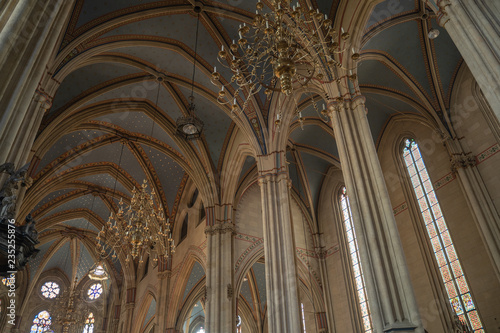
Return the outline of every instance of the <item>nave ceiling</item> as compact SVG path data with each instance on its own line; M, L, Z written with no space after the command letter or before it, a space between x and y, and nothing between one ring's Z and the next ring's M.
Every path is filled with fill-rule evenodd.
M196 19L193 9L194 1L116 1L78 0L54 61L49 66L50 77L43 90L54 98L52 106L45 115L34 145L30 174L34 181L21 208L21 214L32 213L38 224L42 251L39 256L48 263L57 262L66 253L62 247L72 245L69 233L85 230L78 246L81 260L90 262L95 255L91 241L122 197L127 201L133 188L146 179L153 184L167 215L176 224L182 198L191 196L185 190L191 183L198 188L206 206L229 199L225 192L233 193L252 182L256 176L255 155L265 153L270 109L274 96L257 95L240 119L231 118L229 109L219 106L216 101L218 89L210 81L218 50L236 37L238 24L252 21L256 0L198 1L201 7L198 52L194 91L197 116L206 124L201 140L187 142L174 135L177 117L187 114L193 65ZM351 15L359 8L350 1L311 1L301 3L317 7L356 36L354 45L361 50L357 72L360 90L367 98L368 116L374 141L378 143L389 120L397 114L415 114L426 118L444 131L450 128L448 112L452 86L462 59L445 30L437 26L435 19L419 0L382 1L377 5L361 29ZM306 119L303 128L295 120L290 129L287 157L293 188L314 220L322 183L329 167L341 167L333 131L313 107L310 95L302 95L298 104ZM231 161L235 143L253 147L238 156L237 164ZM54 245L54 234L67 235L66 242L56 251L49 251ZM53 266L30 264L30 278ZM111 264L114 277L119 282L122 268L120 263ZM437 28L441 33L435 41L427 39L427 30ZM229 183L233 182L234 192L220 189ZM219 69L225 80L230 81L229 71ZM323 102L318 95L312 96L320 107ZM158 75L165 79L160 85L155 79ZM69 267L58 267L65 272L73 268Z

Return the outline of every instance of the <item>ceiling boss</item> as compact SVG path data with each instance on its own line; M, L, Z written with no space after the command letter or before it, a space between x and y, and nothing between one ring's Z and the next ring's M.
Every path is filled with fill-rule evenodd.
M229 85L222 84L220 80L221 76L215 66L211 82L221 88L218 95L218 103L231 105L232 112L242 111L246 108L251 96L258 93L263 89L267 96L275 92L291 97L297 91L308 91L307 87L313 85L322 90L321 85L327 82L340 82L339 68L344 72L349 71L349 78L354 79L355 75L338 60L345 56L350 56L352 60L357 60L360 56L349 44L350 34L343 29L336 31L332 26L332 21L317 9L302 7L298 1L294 6L287 0L271 0L267 8L262 1L257 2L255 15L252 27L245 24L239 26L239 39L233 42L228 49L222 47L218 54L218 62L223 66L230 69L232 76ZM238 108L237 97L241 91L246 97L243 106ZM228 86L236 82L237 88L232 98L227 91ZM278 114L275 122L278 127L282 114ZM296 107L299 122L304 120Z

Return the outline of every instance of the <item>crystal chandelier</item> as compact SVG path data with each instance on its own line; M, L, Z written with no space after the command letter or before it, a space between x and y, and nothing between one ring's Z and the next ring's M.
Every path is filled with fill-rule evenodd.
M175 245L172 237L169 219L165 219L163 212L155 204L156 193L153 188L149 194L147 190L148 185L145 179L139 191L134 187L131 200L129 205L125 205L122 198L119 203L119 209L116 215L111 214L106 224L98 234L96 247L102 258L106 258L110 255L115 259L118 251L126 256L126 261L130 260L130 255L134 260L141 255L141 262L143 253L148 253L153 261L157 261L160 256L168 257L171 253L175 252Z
M268 9L260 0L256 5L257 10L252 26L240 25L238 32L240 37L230 45L229 50L223 47L218 53L218 60L221 65L230 69L232 75L230 83L225 85L220 82L221 76L215 66L211 82L221 88L218 95L218 103L231 105L232 112L245 110L251 96L264 89L264 94L269 95L275 92L290 96L297 91L308 91L307 86L314 85L324 92L324 97L329 98L322 88L323 83L334 82L341 83L342 75L354 81L356 77L352 70L344 66L341 61L348 55L353 60L359 59L359 55L349 44L350 34L342 29L339 33L332 26L332 21L325 15L311 8L302 7L298 1L294 6L289 0L270 0ZM236 98L241 92L246 96L243 106L239 109ZM231 98L227 88L235 83L237 88ZM282 115L278 114L276 122L277 126ZM299 121L303 119L297 110Z

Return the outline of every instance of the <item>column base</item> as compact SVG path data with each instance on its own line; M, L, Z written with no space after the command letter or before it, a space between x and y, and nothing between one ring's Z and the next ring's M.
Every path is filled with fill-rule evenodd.
M401 323L394 323L387 326L383 329L383 332L391 333L394 332L403 333L407 333L405 332L411 333L415 332L416 328L418 327L413 324L408 322L405 322Z

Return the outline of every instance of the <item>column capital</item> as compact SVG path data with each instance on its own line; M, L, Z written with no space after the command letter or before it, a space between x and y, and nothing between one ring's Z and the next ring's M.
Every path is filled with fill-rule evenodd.
M159 272L157 274L158 279L162 280L166 278L170 278L171 276L171 272L170 270L167 270Z
M43 88L39 87L40 88L36 89L34 99L41 103L40 104L41 108L45 110L45 111L49 110L52 106L53 101L53 97L46 93Z
M452 4L449 0L437 0L437 5L439 9L436 13L437 17L437 21L438 25L444 28L446 24L450 19L446 8Z
M360 106L365 106L366 98L362 94L357 94L348 98L340 96L330 100L327 105L327 110L329 117L334 111L340 112L348 110L353 110Z
M227 233L236 234L235 227L236 226L232 223L216 223L215 225L211 226L207 226L205 229L205 235L223 234Z
M132 303L126 303L124 307L124 308L126 311L129 310L134 309L135 305L135 302L130 302Z
M451 164L451 168L453 172L457 172L458 169L462 168L466 168L475 166L477 163L476 159L472 154L471 152L467 153L460 153L452 154L450 158Z

